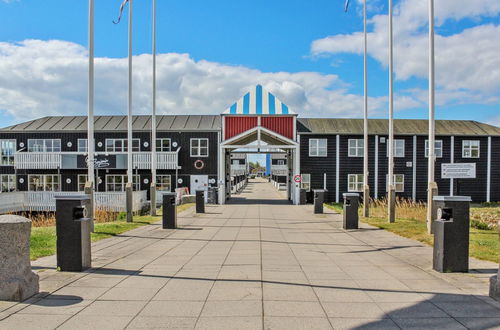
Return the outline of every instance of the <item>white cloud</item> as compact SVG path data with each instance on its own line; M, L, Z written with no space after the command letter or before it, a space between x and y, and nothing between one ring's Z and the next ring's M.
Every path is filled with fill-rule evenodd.
M234 66L205 61L195 61L187 54L158 54L158 112L165 114L219 114L239 98L251 87L259 83L273 92L292 109L304 117L340 116L361 117L363 106L362 96L348 93L345 84L338 76L309 72L290 73L286 72L265 72L240 66ZM19 43L0 43L0 110L18 120L24 120L50 115L68 115L85 114L87 107L87 68L88 62L86 49L78 44L64 41L27 40ZM127 60L123 58L96 58L96 114L125 114L127 107ZM134 114L146 114L150 112L151 102L151 56L145 54L134 57ZM385 111L386 97L370 98L370 110L374 113ZM402 102L408 106L414 105L403 98Z
M435 35L436 81L438 88L438 99L456 103L498 103L500 86L500 25L491 24L480 24L451 35ZM427 79L428 69L427 2L418 0L402 0L394 9L394 67L397 80L406 80L412 77ZM452 1L436 1L435 6L437 26L443 25L446 21L467 18L479 19L483 17L492 17L500 14L500 1L494 0L471 1L467 0L454 0ZM322 55L342 53L362 54L362 32L357 32L347 35L336 35L314 41L311 46L312 55ZM384 66L388 66L388 28L387 15L375 15L370 21L373 28L368 37L369 54Z

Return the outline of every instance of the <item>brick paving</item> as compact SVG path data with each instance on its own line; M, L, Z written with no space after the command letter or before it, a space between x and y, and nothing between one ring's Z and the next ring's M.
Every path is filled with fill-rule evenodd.
M207 214L197 215L192 209L180 214L178 230L162 230L159 224L142 227L113 238L93 244L93 269L82 273L55 272L55 257L41 258L32 264L41 278L41 294L23 303L0 302L0 329L137 329L160 328L205 329L341 329L381 328L500 329L500 304L488 298L488 279L498 268L497 264L471 259L471 272L467 274L440 274L431 270L432 249L417 242L362 224L359 230L345 231L341 229L341 216L327 209L324 215L312 215L312 206L293 206L283 199L284 194L262 180L254 180L226 206L206 206Z

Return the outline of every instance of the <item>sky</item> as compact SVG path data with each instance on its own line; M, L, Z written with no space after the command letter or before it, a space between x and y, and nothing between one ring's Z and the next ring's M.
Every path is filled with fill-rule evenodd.
M348 117L361 118L363 113L362 0L352 0L348 12L344 12L344 0L256 0L252 1L228 0L158 0L158 112L162 114L219 114L239 98L252 86L261 84L302 117ZM0 127L49 115L83 115L87 108L87 24L88 0L0 0ZM436 119L469 119L500 125L500 0L440 0L435 3L436 45ZM427 118L428 29L427 0L394 0L394 64L395 118ZM127 39L128 9L119 25L113 24L122 0L97 1L95 14L96 94L95 115L127 113ZM369 109L371 118L387 118L388 73L387 0L368 0L368 69ZM137 114L148 114L151 110L151 0L133 0L134 101L132 110Z

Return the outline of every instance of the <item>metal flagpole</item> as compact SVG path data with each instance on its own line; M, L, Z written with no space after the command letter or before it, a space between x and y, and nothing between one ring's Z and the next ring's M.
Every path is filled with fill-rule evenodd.
M368 93L367 70L367 5L365 0L364 3L364 161L363 168L364 178L363 183L364 181L363 203L364 207L363 208L364 212L363 213L365 217L369 217L369 210L370 192L368 179L369 175L368 162Z
M429 18L429 91L429 117L428 160L428 185L427 208L427 225L428 233L432 233L432 223L435 213L435 209L433 201L433 197L437 194L437 185L435 182L435 87L434 38L434 0L429 0L429 6L428 10Z
M85 193L90 195L91 203L89 215L91 219L94 219L94 198L93 193L95 185L94 164L94 151L95 147L94 142L94 0L89 0L88 33L89 42L88 47L89 56L88 75L88 114L87 119L88 125L87 139L88 165L88 178L85 187Z
M157 133L156 130L157 129L156 125L156 0L152 0L153 2L152 34L152 59L153 63L152 72L152 127L151 148L152 152L151 162L152 160L151 168L152 172L151 189L150 197L151 201L151 215L156 217L156 186L157 182L156 178L157 168L156 140Z
M133 190L133 156L132 152L133 148L132 129L132 54L132 8L133 0L129 0L129 14L128 37L128 105L127 128L128 137L127 140L127 159L128 157L127 174L128 180L126 188L127 202L127 222L132 222L133 220L132 208Z
M388 180L388 219L390 223L395 222L395 198L394 175L394 133L393 110L393 1L389 0L389 157Z

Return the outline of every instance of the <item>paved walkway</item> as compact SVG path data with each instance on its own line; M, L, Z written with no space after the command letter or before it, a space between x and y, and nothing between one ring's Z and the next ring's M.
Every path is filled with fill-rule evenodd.
M41 278L41 294L21 304L0 302L0 329L119 329L162 328L213 329L259 329L426 328L454 329L469 328L500 329L500 305L487 297L488 279L499 265L471 259L472 272L468 274L440 274L431 270L432 251L430 247L365 225L358 231L341 230L341 217L331 211L323 215L312 215L312 206L294 206L283 200L283 192L277 192L269 183L260 180L249 184L243 192L226 206L207 206L207 214L195 215L191 209L180 216L179 230L162 230L159 225L146 226L117 237L93 244L93 269L83 273L64 273L55 271L55 257L41 258L33 264Z

